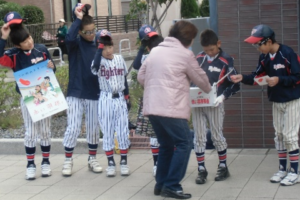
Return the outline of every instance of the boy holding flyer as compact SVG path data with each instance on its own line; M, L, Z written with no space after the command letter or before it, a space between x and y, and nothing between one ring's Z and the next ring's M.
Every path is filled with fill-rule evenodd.
M200 66L206 73L209 79L211 85L218 84L216 85L217 97L212 107L196 107L192 108L192 117L195 134L194 139L194 151L195 151L198 164L198 176L195 180L197 184L205 184L208 172L205 167L205 157L207 125L208 122L211 133L211 138L219 156L219 163L215 181L221 181L229 177L229 173L226 162L227 143L222 131L223 127L224 114L224 106L223 101L239 91L239 84L235 84L229 79L229 74L233 75L237 73L233 66L233 58L226 54L221 48L221 42L212 30L207 29L202 32L200 36L200 41L203 48L203 52L200 52L197 56L197 60Z
M254 26L249 37L244 40L246 42L253 45L257 50L261 52L256 70L252 74L246 75L238 74L231 77L232 81L237 83L241 82L248 85L255 85L255 82L258 83L266 82L268 86L267 88L269 101L273 102L272 112L273 118L273 124L275 131L275 146L278 152L278 157L279 161L278 170L270 179L270 182L275 183L279 183L284 186L291 186L295 184L299 181L299 174L298 170L299 160L299 152L298 137L300 122L299 124L300 110L300 58L291 47L278 43L275 38L275 33L269 26L262 24ZM288 168L288 157L290 164Z
M48 67L55 70L55 66L47 49L43 44L35 44L29 32L22 24L23 18L16 12L9 12L4 18L5 24L2 26L1 31L2 35L0 41L0 65L10 68L15 72L22 70L43 61L49 59ZM33 180L36 176L36 166L34 162L34 158L36 149L36 142L38 137L41 138L40 142L43 159L41 165L42 176L45 177L51 176L51 172L49 159L50 147L50 141L51 133L50 131L51 117L45 118L35 123L33 122L22 98L21 97L20 103L26 132L25 133L25 139L24 144L28 162L27 166L26 177L27 180ZM4 50L8 37L10 37L11 42L16 46L6 51ZM18 93L21 93L17 85L16 89Z

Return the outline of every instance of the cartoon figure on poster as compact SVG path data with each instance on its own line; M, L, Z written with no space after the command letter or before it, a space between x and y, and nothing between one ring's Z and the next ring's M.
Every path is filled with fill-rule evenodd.
M65 98L57 81L53 71L46 67L48 61L44 61L37 64L29 68L16 72L14 75L18 85L24 101L34 122L38 121L46 117L48 117L61 111L67 109L67 104Z

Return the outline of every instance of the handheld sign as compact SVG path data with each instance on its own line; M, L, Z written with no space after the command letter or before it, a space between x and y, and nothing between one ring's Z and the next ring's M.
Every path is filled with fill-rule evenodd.
M266 76L258 77L259 78L254 78L254 80L257 84L261 86L269 84L266 82L267 77L268 79L269 77L267 74Z
M24 103L26 106L33 122L36 122L47 117L51 116L68 108L67 103L60 87L53 71L54 70L47 68L48 60L46 60L14 73L15 78L23 99Z
M220 82L230 74L234 69L233 67L229 72L216 83L215 82L212 86L212 90L208 93L205 93L204 91L197 87L191 87L190 90L190 106L193 107L209 107L214 106L214 103L217 97L217 86L219 82Z

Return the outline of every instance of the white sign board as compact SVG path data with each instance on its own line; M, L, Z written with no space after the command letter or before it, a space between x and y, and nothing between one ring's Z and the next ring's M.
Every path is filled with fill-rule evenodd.
M190 90L190 106L193 107L209 107L214 106L214 101L216 100L217 96L217 85L213 85L212 88L212 90L208 93L206 93L199 88L197 87L191 87Z

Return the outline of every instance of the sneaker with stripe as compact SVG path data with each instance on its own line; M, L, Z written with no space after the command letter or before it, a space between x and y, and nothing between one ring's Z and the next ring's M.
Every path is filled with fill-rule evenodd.
M283 186L291 186L297 183L298 183L299 179L299 175L296 173L289 172L280 183Z
M287 173L286 171L279 170L278 172L273 175L270 179L270 182L274 183L278 183L280 182L286 177Z
M51 171L50 165L51 164L45 163L41 165L41 169L42 177L47 177L51 176L52 172Z
M27 168L26 171L26 180L34 180L36 176L36 166L34 164L30 164Z

